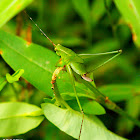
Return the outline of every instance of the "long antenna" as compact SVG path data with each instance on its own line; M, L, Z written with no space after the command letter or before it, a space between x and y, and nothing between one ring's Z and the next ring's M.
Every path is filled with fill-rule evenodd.
M44 32L37 24L29 15L30 14L27 14L28 13L24 10L25 15L26 13L28 17L29 17L29 18L35 25L46 38L51 42L54 47L56 46L53 42Z

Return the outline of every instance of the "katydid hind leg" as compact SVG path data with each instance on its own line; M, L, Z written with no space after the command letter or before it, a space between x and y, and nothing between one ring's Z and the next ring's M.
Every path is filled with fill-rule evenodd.
M122 53L122 50L117 50L119 51L115 51L113 52L118 53L116 54L107 60L105 61L104 62L93 69L87 72L88 73L90 73L96 70L109 62L118 56ZM109 53L108 52L108 54L109 54ZM110 52L110 54L111 54L111 53Z
M73 87L76 98L79 108L82 114L82 120L79 134L79 138L78 139L80 140L80 136L81 136L82 129L84 118L84 113L80 102L76 91L75 82L74 76L71 68L70 65L66 65L66 68L71 80Z
M82 59L91 58L95 56L107 55L111 54L115 54L122 53L122 52L121 48L120 50L112 51L103 53L89 54L78 54Z

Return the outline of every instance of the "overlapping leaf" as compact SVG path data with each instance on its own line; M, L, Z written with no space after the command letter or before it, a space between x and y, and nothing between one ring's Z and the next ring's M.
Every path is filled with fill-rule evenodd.
M140 46L140 10L139 5L140 7L140 1L138 0L114 0L115 3L118 9L119 9L125 20L128 24L131 30L132 30L133 36L133 40L138 47Z
M0 77L0 91L3 89L6 84L7 83L6 78Z
M136 96L140 95L140 88L139 86L123 84L122 85L120 84L116 85L110 85L104 86L99 88L99 90L107 96L113 101L117 101L128 100L135 97Z
M82 114L73 110L63 109L60 108L52 104L48 103L44 103L43 105L42 103L42 108L47 119L50 121L60 129L66 133L70 135L75 138L78 138L78 134L79 135L82 118ZM125 140L125 139L113 133L106 129L104 125L102 123L98 118L94 117L92 119L85 116L84 119L81 136L81 140L86 140L84 139L91 140L102 140L100 139L109 140Z
M42 115L42 110L38 107L34 105L29 104L20 102L5 102L0 104L0 127L2 128L0 132L0 137L7 137L17 135L24 133L25 133L30 130L36 127L43 121L44 117L39 115Z
M31 0L0 0L0 27L2 26L9 20L18 13L22 10L29 4L33 1Z
M53 92L51 88L51 78L54 71L56 67L55 66L59 58L54 52L44 48L38 45L32 43L32 44L29 45L28 46L26 41L13 35L11 35L3 31L0 31L0 36L3 36L3 38L0 38L0 49L2 52L2 56L5 60L14 70L23 69L24 69L24 72L23 77L36 87L51 96L53 95ZM63 92L68 89L72 91L71 84L68 78L67 79L67 74L68 73L64 72L58 81L59 81L58 84L61 92L62 90Z

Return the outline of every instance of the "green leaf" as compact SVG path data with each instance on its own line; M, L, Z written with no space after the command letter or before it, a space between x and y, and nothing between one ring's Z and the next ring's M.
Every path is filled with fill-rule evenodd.
M3 89L6 84L7 83L6 78L0 77L0 91Z
M35 117L31 117L21 116L22 117L17 117L8 119L4 119L0 120L0 127L2 128L0 132L0 137L8 137L17 135L25 133L32 129L36 128L43 120L45 118L42 116Z
M109 97L109 99L113 100L111 101L116 101L116 102L124 100L128 100L132 98L137 95L140 95L139 92L140 92L140 88L139 86L131 85L121 84L118 84L114 85L109 85L100 87L99 90L104 94Z
M0 103L0 109L1 107L0 111L1 109L0 114L0 118L6 118L18 116L38 116L42 115L42 111L41 108L40 108L37 106L26 103L20 102L3 102L5 103Z
M55 69L55 65L58 60L58 56L53 52L38 45L32 43L32 44L29 45L28 46L26 41L20 38L13 35L11 35L3 31L0 31L0 37L3 37L2 39L0 38L0 49L3 53L2 52L2 56L5 60L15 71L19 69L24 69L24 72L23 77L32 84L39 89L47 93L47 94L52 96L53 94L51 87L51 78L53 73Z
M137 96L131 99L126 102L125 110L128 114L134 118L138 119L140 112L140 107L139 109L140 103L140 96ZM124 135L128 134L132 132L135 125L132 121L129 120L124 117L120 116L119 120L117 124L117 132Z
M88 0L72 0L74 6L76 10L86 23L88 23L90 20L90 11L89 4Z
M133 98L128 101L127 101L126 105L126 109L125 109L128 114L134 118L139 119L140 111L140 107L139 109L140 105L140 96L137 96ZM131 131L132 131L135 125L132 121L128 120L127 119L128 126L128 130Z
M104 0L94 0L92 3L92 11L91 9L92 19L93 25L97 24L98 22L106 12L105 5L104 4ZM111 0L106 0L109 7L110 3L111 5Z
M62 96L64 100L71 100L75 99L75 93L65 92L67 93L61 93L61 97ZM82 97L92 99L94 99L92 100L96 99L96 98L87 94L77 93L77 94L79 98ZM82 84L82 86L83 86L83 85ZM86 92L86 91L85 90L85 92Z
M21 11L28 5L33 1L31 0L1 0L0 3L0 20L1 18L0 23L0 27L4 25L4 24L18 13Z
M76 36L72 37L67 37L59 38L55 38L55 42L59 42L57 43L62 44L65 46L75 47L79 45L79 46L84 44L85 42L86 41L81 38Z
M132 37L134 42L139 48L140 44L140 10L139 5L140 7L140 1L138 0L114 0L115 3L117 7L123 16L125 20L130 28L133 34L134 35Z
M84 53L98 53L112 51L118 49L119 49L119 44L118 40L110 38L109 38L102 40L95 43L94 44L91 48L87 48L85 51L84 49Z
M48 98L44 98L44 102L47 103L53 103L54 105L55 102L56 101Z
M106 113L105 109L97 102L89 99L90 100L86 99L80 99L80 102L83 109L84 113L89 114L97 115L101 115ZM69 100L71 101L67 101L67 102L71 107L72 108L75 110L79 111L79 107L76 100Z
M85 23L86 27L86 30L84 31L86 31L89 42L91 41L92 35L92 31L90 30L92 30L91 26L92 28L91 23L92 23L90 11L89 1L87 0L72 0L72 2L76 11L79 15L80 17L81 15L81 17Z
M60 108L52 104L48 103L45 103L41 105L45 115L47 119L53 123L55 125L61 130L75 138L78 138L80 130L82 118L82 114L73 110L63 109ZM109 140L124 140L124 138L120 137L106 129L102 123L98 118L94 117L91 119L86 116L84 118L83 125L82 129L81 136L80 140L102 140L100 139Z
M45 92L47 95L52 96L53 96L53 92L51 88L52 87L51 83L52 75L56 68L55 66L59 59L59 58L54 52L49 50L49 49L43 47L32 43L32 44L29 45L28 46L26 41L20 38L10 34L3 31L0 31L0 51L2 51L2 56L3 58L15 71L19 69L24 69L24 73L22 77L24 78L32 84L37 88ZM63 93L67 91L72 92L73 92L73 88L71 88L71 81L69 80L67 72L63 71L64 72L61 72L58 79L57 78L57 82L60 92ZM79 89L80 91L77 90L77 92L81 92L82 90Z
M8 85L7 83L4 89L0 92L1 98L0 97L0 102L7 101L5 102L9 101L7 102L12 101L10 102L14 101L12 102L17 101L18 97L18 93L22 93L20 92L24 89L23 88L19 83L15 82L16 83L12 83L14 84L12 85L8 83ZM13 89L16 88L16 91Z
M92 96L85 94L77 93L78 96L82 107L84 111L84 113L89 114L99 115L104 114L106 113L105 109L97 102L93 100L96 99ZM78 111L80 111L79 108L79 107L76 100L75 95L74 93L63 93L60 95L64 98L63 99L67 101L67 102L71 107L72 108Z
M7 137L21 134L25 133L30 130L37 127L37 126L43 121L44 117L39 115L42 115L42 110L38 107L34 105L29 104L21 102L5 102L0 104L0 127L2 128L0 132L0 137Z
M97 102L95 101L91 101L87 100L82 103L84 103L83 106L83 110L87 112L84 112L88 114L101 115L106 113L105 109Z
M19 79L24 72L24 70L22 69L17 70L13 75L11 75L8 73L6 74L6 78L9 83L12 83L16 81L19 81Z

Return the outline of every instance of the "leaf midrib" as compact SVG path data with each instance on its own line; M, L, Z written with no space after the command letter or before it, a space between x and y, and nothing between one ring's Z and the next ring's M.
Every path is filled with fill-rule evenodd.
M53 73L49 70L43 67L34 61L32 61L26 56L14 49L15 48L10 47L10 45L2 40L0 38L0 41L4 43L6 45L11 49L17 53L18 54L19 54L29 61L29 62L34 64L38 66L44 70L51 73L51 74ZM2 53L2 55L3 55L3 54Z
M43 116L43 113L39 115L34 115L34 114L36 111L32 112L31 114L29 113L30 114L26 113L20 114L8 116L4 117L0 117L0 120L8 119L18 117L36 117Z
M133 6L134 12L136 16L136 18L140 26L140 17L138 13L137 6L136 8L135 4L133 0L130 0L130 2Z

